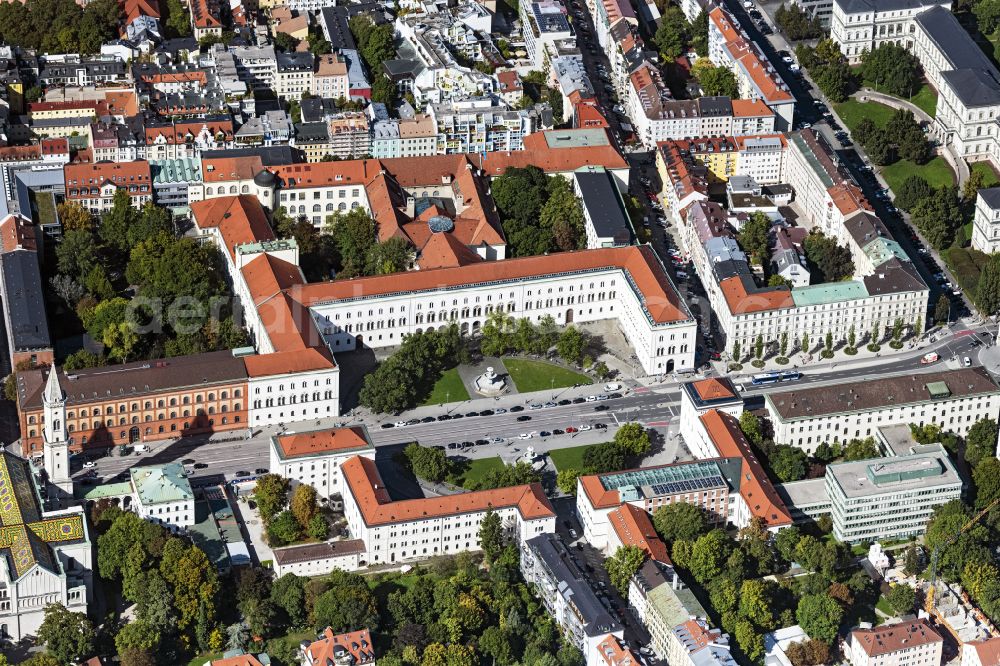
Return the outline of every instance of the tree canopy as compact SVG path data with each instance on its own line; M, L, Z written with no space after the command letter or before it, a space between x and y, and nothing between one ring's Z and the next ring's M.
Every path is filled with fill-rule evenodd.
M919 89L922 83L923 72L919 60L911 51L900 45L890 42L885 42L871 50L865 50L861 56L861 73L865 81L871 83L876 89L898 97L909 98Z
M814 230L805 238L804 247L806 257L810 264L811 271L815 271L812 283L836 282L852 277L855 269L850 251L837 243L835 239L825 235L821 231Z
M580 249L585 242L582 208L568 181L560 176L547 176L538 167L530 166L524 168L510 167L501 175L493 179L491 189L513 257L534 256L552 252Z

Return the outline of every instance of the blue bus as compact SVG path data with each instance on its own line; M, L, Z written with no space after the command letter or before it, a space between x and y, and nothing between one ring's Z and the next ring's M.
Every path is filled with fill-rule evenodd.
M795 381L802 378L802 373L795 371L786 371L782 372L777 372L752 375L751 380L751 385L764 385L788 381Z

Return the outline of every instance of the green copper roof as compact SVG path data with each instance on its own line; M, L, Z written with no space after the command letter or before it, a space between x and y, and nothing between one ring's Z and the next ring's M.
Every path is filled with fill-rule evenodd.
M161 503L193 499L193 494L189 481L184 475L183 465L175 462L162 465L134 468L130 470L132 483L140 500L143 505L152 505Z
M201 181L201 161L190 158L177 158L179 159L149 160L154 185L197 181Z
M877 238L864 247L864 251L866 255L872 263L876 267L895 257L901 261L909 262L909 258L898 242L890 239L882 238Z
M799 149L812 169L826 188L833 186L834 182L826 171L819 163L818 159L810 146L806 142L799 133L792 133L789 138Z
M794 304L798 307L840 302L849 300L865 298L869 295L863 283L856 281L847 281L843 282L827 283L792 289L791 293Z

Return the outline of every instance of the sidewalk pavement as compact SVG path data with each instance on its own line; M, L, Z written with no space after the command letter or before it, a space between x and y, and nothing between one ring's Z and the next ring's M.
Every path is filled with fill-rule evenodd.
M842 347L835 351L833 359L822 359L818 350L807 357L800 353L789 354L789 364L783 365L777 364L773 357L766 359L763 368L757 369L748 361L743 364L743 369L737 373L728 373L728 362L720 361L713 362L713 366L719 374L748 375L786 370L830 371L834 369L844 370L875 366L890 361L908 360L922 356L928 347L938 345L955 335L950 328L939 327L927 332L916 341L911 338L903 343L904 347L898 351L891 348L888 340L882 343L880 352L870 352L867 348L867 343L859 344L857 354L853 356L845 354Z

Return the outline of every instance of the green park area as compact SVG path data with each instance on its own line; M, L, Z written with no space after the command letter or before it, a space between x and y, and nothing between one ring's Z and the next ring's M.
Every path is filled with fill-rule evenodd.
M916 175L922 178L933 188L938 188L955 184L954 173L945 159L939 156L922 165L916 164L908 160L901 160L882 168L881 174L892 191L897 192L903 183L908 177Z
M894 112L892 108L876 102L860 102L854 99L849 99L842 103L833 105L837 114L847 127L849 131L853 132L864 118L869 118L880 128L885 127Z
M576 384L592 384L592 379L586 375L546 362L523 359L505 359L504 364L511 379L520 393L570 387Z
M936 114L936 110L938 95L930 85L925 82L914 94L909 97L901 97L901 98L915 105L933 118ZM892 93L881 89L883 86L877 86L866 80L863 85L877 91L892 95Z
M1000 177L988 162L976 162L970 165L971 172L981 174L983 181L983 187L993 187L1000 184Z
M454 475L448 480L454 484L466 488L472 489L476 488L486 475L493 471L502 469L504 465L503 461L497 456L496 457L475 459L462 463L456 465Z
M593 445L583 445L581 446L551 450L547 453L558 471L569 469L582 470L584 466L583 460L585 452Z
M895 192L906 178L915 175L921 177L934 188L955 184L955 176L947 162L942 157L935 157L921 166L909 160L900 160L883 168L881 172L890 188ZM864 118L870 118L879 128L884 128L896 111L890 107L876 102L862 102L852 99L835 106L837 113L849 130L853 133ZM917 95L934 95L933 90L925 94L922 89Z
M424 406L469 400L470 396L456 368L443 371L441 376L434 385L428 397L423 403Z

